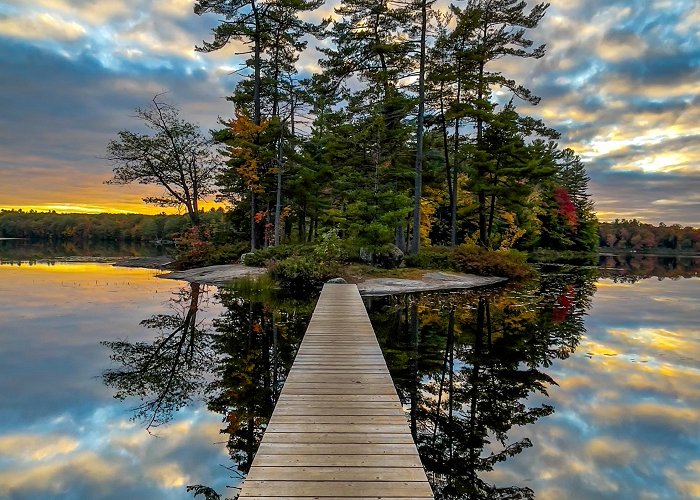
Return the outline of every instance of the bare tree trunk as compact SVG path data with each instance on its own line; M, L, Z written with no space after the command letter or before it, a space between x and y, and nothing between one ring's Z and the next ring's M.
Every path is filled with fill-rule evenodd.
M453 180L452 185L453 189L453 193L451 197L451 245L456 246L457 220L458 172L459 162L459 141L460 137L459 133L460 119L457 115L455 118L453 166L452 172ZM461 55L458 59L458 71L457 86L456 101L459 106L461 98Z
M443 140L443 150L445 166L445 172L451 212L455 204L455 194L453 189L449 155L448 137L447 127L444 110L444 83L441 81L440 96L440 118ZM454 220L452 220L451 229L451 244L455 246Z
M490 202L489 217L487 231L487 236L490 241L492 232L494 219L496 197L495 193L490 196Z
M251 241L251 251L256 251L256 223L255 219L256 211L256 198L254 190L251 189L251 210L250 214L251 226L251 232L250 236L251 238L250 243Z
M398 248L404 252L406 251L405 238L404 234L403 225L401 224L396 228L395 233L395 244Z
M486 195L483 187L479 187L478 192L478 205L479 227L479 240L482 247L487 248L488 246L488 241L486 215ZM483 98L484 74L484 64L482 60L479 65L478 96L478 101L480 104ZM483 129L483 118L479 116L477 119L477 147L482 147ZM478 167L478 175L481 181L484 175L483 167Z
M258 127L261 123L260 83L261 61L261 46L260 39L261 31L259 13L255 0L252 0L251 5L255 20L254 47L254 91L253 95L254 109L254 122ZM255 251L257 242L255 214L256 214L256 199L255 192L251 189L251 251Z
M280 221L282 197L282 170L283 166L282 159L283 139L283 135L281 132L278 147L278 156L277 161L278 165L276 195L274 231L274 246L278 246L280 242Z
M421 32L418 94L419 104L417 121L415 175L414 200L413 225L413 238L411 244L411 254L415 255L419 252L420 240L421 205L422 189L423 140L424 128L425 96L425 73L426 51L427 13L427 0L421 0Z

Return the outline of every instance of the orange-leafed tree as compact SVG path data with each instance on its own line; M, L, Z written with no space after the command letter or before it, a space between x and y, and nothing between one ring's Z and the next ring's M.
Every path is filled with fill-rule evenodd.
M250 235L251 251L255 250L258 242L258 233L256 229L260 222L257 207L257 196L266 192L266 187L270 181L270 177L274 172L274 133L270 126L270 121L262 120L258 126L243 110L237 109L233 119L222 122L225 128L217 133L217 139L223 142L226 146L221 151L228 159L219 177L218 181L220 188L220 198L234 205L247 201L250 203Z

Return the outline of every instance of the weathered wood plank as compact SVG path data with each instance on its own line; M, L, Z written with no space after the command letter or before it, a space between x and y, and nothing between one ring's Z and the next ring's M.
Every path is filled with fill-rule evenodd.
M408 481L394 482L372 481L261 481L251 480L245 482L242 497L264 495L269 496L271 490L280 492L278 496L282 496L286 498L290 496L333 497L364 497L368 496L375 497L391 496L393 497L432 498L432 493L427 481Z
M374 444L370 445L366 444L350 443L318 443L314 444L288 443L277 443L267 442L264 438L258 449L258 453L284 455L310 455L327 454L350 455L412 455L417 454L415 444L407 444L403 443L395 444Z
M311 408L297 407L287 407L279 408L275 410L275 415L279 416L290 417L306 416L310 419L316 417L326 417L330 418L335 417L372 417L393 416L406 419L402 410L390 407L359 408L337 407L333 408L315 407Z
M256 466L281 466L292 467L297 466L304 467L323 466L336 467L340 466L355 467L381 467L388 468L399 467L422 468L422 465L417 455L410 454L406 455L391 455L387 454L377 455L320 454L318 455L292 455L270 454L258 453L255 457Z
M382 383L386 383L386 373L382 372L372 373L357 373L353 374L352 372L340 374L334 374L331 372L322 377L317 373L312 370L296 371L288 375L285 383L298 382L304 382L308 381L315 382L352 383L356 383L357 381L374 383L378 381Z
M322 293L257 453L239 498L246 499L342 498L346 500L376 498L387 500L432 498L432 493L408 427L407 420L356 285L327 285Z
M276 409L283 409L286 411L304 411L305 409L314 410L318 410L325 409L335 411L345 411L355 409L365 412L376 409L390 409L398 413L404 413L403 409L399 404L392 401L321 401L317 402L309 401L302 401L300 402L284 402L277 405ZM353 413L344 413L348 415Z
M405 416L396 412L389 415L381 415L375 414L369 415L365 414L345 415L311 415L307 414L299 415L276 413L270 420L269 425L286 424L360 424L375 425L382 424L403 425L407 422Z
M381 386L375 386L364 384L354 384L346 386L341 386L333 384L314 384L309 386L299 385L291 385L285 389L284 394L289 395L365 395L388 395L395 394L395 387Z
M257 466L251 469L247 477L250 481L368 481L382 481L386 482L399 481L420 481L426 475L422 469L403 467L399 468L371 467L352 467L344 465L341 466L294 467L264 466Z
M359 395L355 394L339 395L328 395L318 394L314 395L306 394L284 394L286 400L291 401L357 401L374 401L378 402L382 401L391 402L395 401L399 398L394 394L375 394Z
M380 424L348 423L334 424L336 423L288 423L278 422L271 430L275 433L293 433L297 434L304 433L352 433L373 434L377 433L382 434L405 434L407 421L405 420L397 424Z
M389 444L408 444L413 445L413 440L411 434L401 433L345 433L333 432L329 433L315 432L307 433L271 432L267 430L263 442L267 444L295 443L298 444L354 444L371 445L376 444L380 445Z

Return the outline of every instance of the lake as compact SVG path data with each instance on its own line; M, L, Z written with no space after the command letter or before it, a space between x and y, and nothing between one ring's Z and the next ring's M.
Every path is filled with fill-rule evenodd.
M429 294L367 299L367 306L437 498L616 498L700 498L700 282L697 259L606 257L598 266L546 266L540 278L523 286L444 294ZM314 307L316 299L295 300L158 279L154 270L115 268L105 263L41 261L37 248L18 256L7 248L18 243L0 242L7 246L0 269L0 498L29 499L194 498L185 487L200 485L231 499L248 469Z

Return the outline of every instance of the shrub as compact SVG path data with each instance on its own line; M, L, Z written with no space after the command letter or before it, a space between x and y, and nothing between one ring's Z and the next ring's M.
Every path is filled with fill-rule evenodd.
M281 245L279 246L273 246L260 249L250 255L246 256L245 263L246 266L257 267L265 267L269 262L280 261L295 255L299 255L303 252L304 245Z
M474 245L460 245L454 251L454 269L460 272L506 277L516 280L532 278L535 274L534 268L527 263L527 254L516 250L504 250L490 251Z
M405 261L407 267L412 267L428 269L454 270L455 266L453 255L453 249L448 247L429 247L420 251L418 255L414 255L406 256Z
M322 263L315 260L309 256L292 256L283 260L277 262L272 266L270 271L272 276L282 289L286 290L315 288L321 286L324 282L337 274L338 270L337 264L331 263Z
M195 267L199 267L204 265L211 251L212 245L208 237L208 233L205 229L198 227L190 227L183 232L180 236L175 239L179 250L175 264L176 269L183 269Z
M233 263L237 261L247 248L247 244L243 242L231 243L216 245L210 240L210 235L207 228L192 227L184 232L182 236L176 239L178 246L178 253L174 267L178 269L186 269L212 265Z
M516 250L488 250L472 244L466 244L455 247L429 247L420 252L417 256L407 256L406 261L406 266L432 269L451 270L466 273L471 273L480 275L505 277L517 280L532 278L535 274L534 268L527 263L527 254Z
M228 264L237 262L242 254L246 252L248 248L248 242L237 242L235 243L228 243L212 246L206 260L206 265Z
M319 262L328 263L333 263L340 262L345 260L345 253L336 230L332 229L321 234L319 243L313 248L313 255Z

